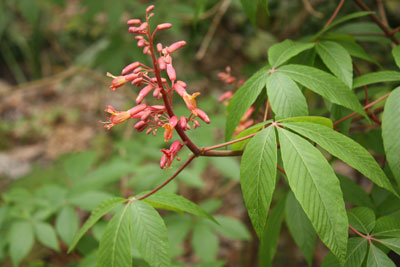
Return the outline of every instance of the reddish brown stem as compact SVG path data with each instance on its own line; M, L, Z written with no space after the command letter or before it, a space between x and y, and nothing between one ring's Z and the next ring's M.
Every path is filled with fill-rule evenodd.
M400 42L394 35L395 32L391 31L390 30L376 15L372 13L372 14L369 15L374 22L382 29L386 36L392 40L396 45L400 44ZM372 10L361 1L363 0L353 0L360 8L366 11L370 11Z
M357 230L353 227L354 226L349 225L349 229L350 229L356 234L363 238L368 239L368 237Z
M137 200L142 200L146 198L155 193L164 187L170 182L184 169L189 165L194 158L196 158L196 155L191 155L185 163L169 178L160 185L148 193L142 196L137 198Z
M333 21L339 12L343 5L344 1L345 0L341 0L336 9L328 21L324 26L324 28L328 27Z
M239 142L247 139L252 137L258 133L258 132L251 134L240 138L223 143L212 146L202 148L202 155L204 155L204 153L210 150L213 150L222 147Z

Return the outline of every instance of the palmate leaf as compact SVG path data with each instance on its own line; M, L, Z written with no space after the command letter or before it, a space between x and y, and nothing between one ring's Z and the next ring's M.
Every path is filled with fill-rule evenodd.
M282 125L310 139L315 142L331 154L345 162L352 167L356 169L361 173L379 186L386 189L392 193L397 194L383 171L378 164L365 148L364 148L356 142L348 137L337 132L332 129L316 124L304 122L288 122L286 123L282 123Z
M347 230L348 222L342 194L338 180L329 164L320 151L307 141L299 136L282 128L278 128L279 138L283 163L287 176L290 187L299 203L310 220L320 238L342 263L345 261L347 242Z
M131 232L130 227L132 214L131 213L130 204L126 204L123 209L116 213L108 224L104 233L100 241L98 254L97 267L132 267L132 249Z
M353 82L353 88L357 88L362 86L376 83L387 82L400 81L400 72L394 71L381 71L377 72L374 72L366 74L363 75L355 78Z
M367 261L367 267L395 267L395 265L391 259L381 250L378 248L373 244L370 245L369 253Z
M269 48L268 53L268 58L269 62L272 67L272 68L276 68L286 62L290 59L304 51L314 47L315 43L307 43L295 42L288 39L285 40L285 41L275 44Z
M366 116L365 112L354 93L340 80L334 76L330 74L315 68L307 66L301 65L292 64L290 65L286 65L281 67L276 70L277 72L281 72L285 74L294 80L299 83L327 99L333 103L346 107L361 114L361 115Z
M316 240L316 234L314 229L311 223L304 212L302 208L291 191L288 196L286 201L285 214L285 218L289 231L295 242L302 252L309 266L311 266L314 253L315 244Z
M132 241L146 262L151 266L171 266L170 250L169 246L167 229L163 220L156 210L148 204L142 201L135 200L130 203L132 215L131 225Z
M275 72L270 75L267 80L267 92L271 106L277 118L285 118L299 116L303 116L308 115L308 108L306 100L300 89L294 81L283 73Z
M118 205L123 203L126 199L118 197L114 198L113 198L105 200L99 204L99 206L94 209L91 214L89 218L81 228L77 234L75 236L69 248L68 253L72 251L79 241L88 230L102 217L109 212L115 207Z
M275 187L276 179L277 151L275 132L273 127L268 127L260 132L252 138L247 145L242 158L240 172L240 182L244 201L254 228L258 236L261 238L265 227L269 208Z
M365 207L357 207L348 211L347 215L348 213L349 224L359 231L365 234L370 234L372 230L375 226L376 220L374 212L370 209Z
M400 140L399 136L400 130L400 111L399 107L400 99L400 87L393 90L386 102L383 116L382 121L382 133L383 141L387 159L391 170L397 181L398 185L400 185Z
M324 63L333 74L343 82L350 88L352 87L353 67L351 58L348 52L340 45L334 42L330 41L322 41L317 43L316 50L318 54Z
M269 74L268 69L270 69L270 66L265 66L258 71L245 82L234 95L230 101L228 107L228 114L226 122L225 139L230 140L235 129L246 110L253 104L262 90L265 86L266 80Z

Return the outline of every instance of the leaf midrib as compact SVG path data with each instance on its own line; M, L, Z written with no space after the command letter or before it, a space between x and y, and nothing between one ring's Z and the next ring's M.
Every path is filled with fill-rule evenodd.
M115 250L117 242L116 241L118 237L118 234L120 230L122 223L123 220L125 216L125 213L129 207L129 204L125 206L123 212L121 214L120 220L118 222L116 232L113 239L112 251L112 255L111 262L112 266L116 266L114 265L115 259Z

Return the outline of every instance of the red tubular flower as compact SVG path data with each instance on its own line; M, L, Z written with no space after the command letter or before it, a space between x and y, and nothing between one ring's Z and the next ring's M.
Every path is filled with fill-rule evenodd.
M148 106L144 104L140 105L132 108L127 111L118 111L114 109L111 105L108 105L105 111L111 115L108 122L106 122L105 126L108 130L115 125L122 123L131 118L133 118L134 115L143 110Z
M140 62L134 62L130 64L125 67L122 71L122 75L126 75L127 73L131 72L135 69L140 66Z
M186 42L184 41L178 41L180 42L176 42L171 45L168 48L167 46L167 51L168 53L172 53L177 50L185 46L186 44Z
M173 137L173 131L178 122L178 118L175 116L174 116L170 118L169 122L164 124L163 127L164 129L165 127L164 136L164 141L167 142Z
M196 108L195 111L196 114L197 112L197 116L202 120L208 124L210 123L210 120L208 116L205 112L198 108Z
M180 119L179 124L182 129L185 130L187 125L187 121L185 117L183 116L181 116Z
M167 74L169 78L171 81L175 81L176 79L176 74L175 70L172 65L173 64L167 64L166 68L167 70Z
M159 57L157 61L158 61L158 65L161 70L165 70L166 68L166 64L163 57Z
M176 156L183 146L183 144L179 144L181 143L177 140L178 141L173 142L170 147L169 149L162 149L161 152L163 152L163 156L161 157L160 164L160 168L164 169L170 167Z
M170 29L172 26L172 24L170 23L164 23L157 25L156 29L157 27L157 31L158 30Z
M143 101L144 97L153 89L153 86L150 84L146 86L142 89L141 90L138 95L136 99L136 103L139 104Z
M179 83L181 81L177 81L177 82L178 83L174 84L174 88L177 93L182 97L186 94L187 94L187 93L184 87Z
M195 115L197 115L198 114L194 113L197 106L195 99L201 93L197 92L191 95L190 95L186 93L183 95L183 99L188 109Z

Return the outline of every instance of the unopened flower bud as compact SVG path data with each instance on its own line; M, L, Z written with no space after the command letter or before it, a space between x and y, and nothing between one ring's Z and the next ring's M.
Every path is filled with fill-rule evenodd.
M130 115L131 116L133 116L138 113L142 111L148 107L146 104L141 104L139 105L138 105L132 108L127 111Z
M174 116L170 118L169 123L173 129L174 127L175 129L176 124L177 126L178 120L177 116Z
M141 24L141 20L139 19L131 19L127 21L127 25L131 25L130 26Z
M157 25L157 30L161 30L168 29L172 27L172 24L170 23L165 23Z
M186 94L187 94L186 90L178 83L175 83L174 86L175 91L182 97Z
M164 70L166 69L166 65L164 60L163 57L159 57L157 61L158 61L158 65L160 69L160 70Z
M143 47L145 44L145 40L144 39L140 39L137 43L138 48L139 47Z
M138 95L136 99L136 103L139 104L143 101L144 97L153 89L153 86L150 84L146 86L142 89L141 90Z
M162 49L162 45L163 44L159 43L157 45L157 50L160 54L161 53L163 48Z
M186 42L184 41L179 41L174 43L168 47L167 48L167 52L170 53L171 53L177 50L186 45Z
M142 79L144 78L140 77L135 79L130 83L133 85L140 86L142 81L144 80Z
M200 122L199 122L196 120L194 120L194 125L193 123L194 129L201 126Z
M125 75L130 72L131 72L135 69L140 66L140 62L134 62L128 65L122 70L122 74Z
M148 26L148 24L149 23L145 22L143 23L139 26L137 30L139 31L137 32L141 32L146 30Z
M150 5L148 8L147 6L146 13L148 13L154 10L155 6L153 5Z
M176 79L176 74L175 70L172 65L173 64L167 64L167 74L169 78L171 81L175 81Z
M187 84L185 82L178 80L179 81L175 82L184 88L188 87L187 86Z
M197 116L206 123L209 124L210 122L210 120L208 116L205 112L198 108L196 108L195 111L196 114L197 112Z
M151 128L149 128L146 132L147 135L151 133L153 129Z
M160 88L156 88L153 92L153 97L155 97L157 99L161 98L160 97L161 89Z
M184 130L185 130L187 125L187 121L185 117L183 116L180 117L179 126Z

